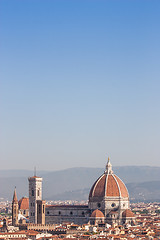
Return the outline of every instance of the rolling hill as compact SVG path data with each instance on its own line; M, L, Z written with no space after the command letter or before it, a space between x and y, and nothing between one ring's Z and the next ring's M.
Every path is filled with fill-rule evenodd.
M63 200L67 199L76 200L85 200L88 198L89 190L96 179L103 173L104 169L98 168L72 168L64 170L49 172L45 171L39 172L39 176L43 177L43 198L50 200ZM124 166L122 167L114 167L113 170L127 185L130 194L130 198L134 201L144 201L151 200L152 201L160 199L160 167L138 166ZM14 188L16 185L17 189L18 198L28 195L28 177L33 175L33 171L17 170L0 170L0 198L3 198L11 200Z

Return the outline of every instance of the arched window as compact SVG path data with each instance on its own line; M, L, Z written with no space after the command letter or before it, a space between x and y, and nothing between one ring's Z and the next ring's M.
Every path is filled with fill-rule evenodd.
M45 208L43 204L43 214L45 212Z
M34 190L32 188L32 196L34 196Z
M99 203L97 205L99 209L101 206L101 204Z
M39 204L39 215L41 212L41 206Z
M70 215L73 215L73 212L71 210Z
M59 211L59 215L61 215L61 211Z

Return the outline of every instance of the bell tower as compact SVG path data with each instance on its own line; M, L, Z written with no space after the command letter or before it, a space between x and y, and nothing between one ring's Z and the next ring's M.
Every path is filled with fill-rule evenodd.
M12 225L14 226L18 225L18 201L16 192L16 188L15 186L14 195L13 193L12 207Z
M35 176L28 178L29 184L29 222L31 223L35 223L35 224L39 223L37 221L37 202L38 200L42 200L42 178Z

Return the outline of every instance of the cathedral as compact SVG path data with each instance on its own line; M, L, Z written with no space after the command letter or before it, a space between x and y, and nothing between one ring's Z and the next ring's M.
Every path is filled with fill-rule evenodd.
M108 157L108 161L104 172L95 182L91 188L88 201L88 205L46 205L45 201L42 198L42 178L35 176L28 178L29 184L29 200L28 204L29 218L29 223L40 224L58 224L66 222L72 222L80 225L88 223L92 225L103 225L107 223L111 225L116 224L123 225L128 224L134 225L135 221L134 213L130 209L129 196L128 191L124 183L118 176L113 173L112 166ZM18 200L15 191L12 204L12 217L13 225L17 225L19 220L18 219ZM21 215L23 215L23 209L21 209ZM25 212L27 212L26 205L25 207ZM22 197L21 202L24 201Z

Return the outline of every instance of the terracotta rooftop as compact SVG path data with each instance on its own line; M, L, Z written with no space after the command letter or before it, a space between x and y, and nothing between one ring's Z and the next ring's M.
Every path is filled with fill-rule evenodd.
M61 208L70 208L68 207L75 208L88 208L88 205L62 205L56 204L58 205L46 205L46 208L52 208L56 207Z
M29 198L25 197L24 197L20 199L18 203L19 205L19 209L23 209L24 210L29 209Z
M31 178L42 178L37 176L31 176L33 177L28 177Z
M91 215L92 218L104 218L104 214L99 210L97 209L93 211Z
M96 197L109 197L113 196L114 197L118 197L129 198L129 195L126 187L124 183L123 183L121 179L114 174L113 173L109 174L104 173L103 175L99 177L93 185L90 192L89 197L89 198Z
M15 188L13 198L13 202L18 202L16 191L16 186Z
M126 209L122 214L122 217L135 217L135 215L130 209Z

